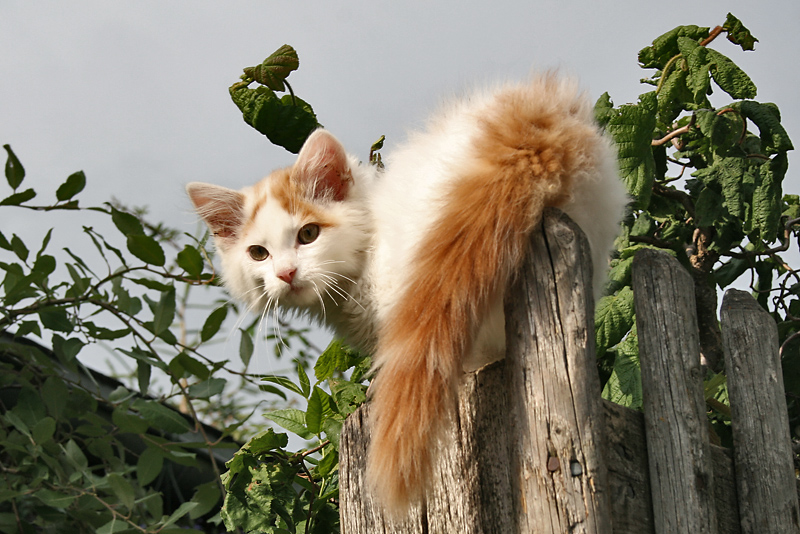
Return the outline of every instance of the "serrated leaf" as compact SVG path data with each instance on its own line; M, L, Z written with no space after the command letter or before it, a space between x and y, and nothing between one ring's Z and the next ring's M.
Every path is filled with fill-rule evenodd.
M285 80L291 73L299 67L299 59L297 53L291 46L284 44L269 56L258 66L244 69L245 74L257 82L268 87L273 90L278 91L285 91Z
M187 432L191 430L191 425L180 413L165 406L158 402L140 399L133 403L132 407L139 411L140 415L154 427L167 432L178 434Z
M177 265L186 272L191 278L198 279L202 273L204 264L203 257L196 248L190 245L185 245L183 250L177 254Z
M145 486L155 480L162 470L164 459L162 454L154 447L147 447L141 454L137 462L136 472L138 481L140 485Z
M164 266L166 260L164 252L162 248L156 240L149 236L143 235L129 235L127 239L127 246L129 251L140 260L148 264L156 266Z
M316 435L320 433L322 426L323 413L322 400L319 388L315 386L309 398L305 418L305 423L308 431Z
M788 158L784 152L773 157L771 161L762 165L753 194L752 204L753 208L753 228L759 230L761 238L772 243L777 237L777 233L779 228L782 204L782 190L781 185L788 167Z
M247 123L266 136L272 143L285 148L293 153L298 153L308 136L320 126L311 106L300 98L287 95L279 99L272 90L265 86L260 86L254 89L239 85L235 85L230 88L231 98L243 114L243 118Z
M343 372L353 366L358 357L358 353L344 344L341 340L335 339L328 346L319 357L314 367L315 376L318 382L330 379L336 371Z
M653 183L655 179L655 162L652 151L652 142L656 121L656 96L654 92L641 95L638 105L622 105L614 116L610 118L606 129L612 136L618 150L618 157L621 177L629 192L636 200L636 207L646 209L649 204Z
M754 44L758 41L741 22L741 21L730 13L728 13L726 20L723 26L723 30L727 32L727 37L729 41L740 46L745 51L750 51L754 50Z
M734 99L751 99L755 97L757 93L756 85L746 73L727 57L713 49L708 49L708 59L711 64L710 69L711 76L720 88L727 93Z
M601 298L597 305L595 316L595 323L597 354L598 358L603 356L606 351L620 342L631 329L634 323L633 291L627 286L619 290L616 295L611 295Z
M714 279L720 288L724 288L731 284L745 272L746 272L750 265L746 259L733 258L728 262L721 266L714 271Z
M793 149L793 145L786 131L781 124L780 120L780 116L774 105L761 103L753 101L743 101L735 105L746 118L753 121L759 129L762 147L761 147L765 154L773 154L787 151Z
M654 40L650 46L646 47L639 52L638 58L643 68L654 68L661 69L675 56L679 53L679 50L677 42L679 38L684 37L695 41L699 41L709 36L709 27L699 27L695 25L687 25L685 26L679 26L663 34Z
M254 351L254 346L252 338L249 333L245 329L240 329L241 335L239 350L240 357L246 369L249 365L250 361Z
M314 435L305 427L305 414L300 410L292 408L275 410L266 413L263 415L283 428L292 432L304 439L311 439Z
M226 384L226 380L221 378L209 378L208 380L189 386L186 392L192 397L202 399L208 399L211 397L222 393Z
M222 306L222 307L215 309L206 319L201 330L201 340L204 342L212 338L219 330L228 313L228 306Z
M79 193L85 188L86 182L86 178L83 171L78 171L78 172L71 174L63 184L59 186L56 192L56 197L58 201L67 201Z
M298 383L300 387L302 395L306 398L308 398L311 391L311 387L309 378L302 364L303 363L298 363L296 368L298 376Z
M5 144L3 147L7 153L7 160L5 166L5 174L8 184L13 190L17 189L24 179L25 175L24 167L21 164L19 160L9 145Z
M638 355L638 343L635 325L627 338L618 346L612 374L605 386L601 396L610 401L632 409L640 409L642 405L642 393L640 361Z

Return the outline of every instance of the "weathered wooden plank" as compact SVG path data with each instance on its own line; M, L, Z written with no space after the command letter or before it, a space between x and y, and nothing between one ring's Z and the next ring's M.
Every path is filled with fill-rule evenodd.
M746 292L732 289L726 292L721 309L722 329L730 400L736 476L742 529L743 533L771 534L800 532L800 513L793 465L790 433L780 361L777 327L770 315Z
M605 454L609 469L610 502L614 534L652 534L656 532L653 520L653 511L650 486L644 417L643 413L604 401L607 443ZM740 530L732 453L730 449L711 445L711 453L714 475L714 492L719 534L739 534Z
M717 522L715 508L713 472L702 385L703 371L701 364L693 284L689 273L670 255L650 249L637 251L633 266L634 300L642 375L643 401L655 528L657 533L672 534L717 533Z
M515 505L520 533L607 533L612 531L608 505L607 469L603 456L603 414L600 404L600 389L594 354L593 309L588 245L584 236L570 220L558 211L547 211L543 221L544 233L535 232L531 238L531 250L506 296L506 334L507 340L506 371L509 388L509 407L514 429L510 437L512 469L512 487L518 501Z

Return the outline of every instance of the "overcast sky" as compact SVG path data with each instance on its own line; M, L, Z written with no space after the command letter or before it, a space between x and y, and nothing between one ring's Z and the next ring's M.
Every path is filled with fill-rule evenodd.
M486 1L350 0L267 1L139 0L135 2L2 0L0 7L0 144L11 144L27 170L27 185L49 195L72 171L85 170L89 183L83 198L94 204L116 197L133 206L150 205L152 217L191 233L197 223L182 189L187 181L201 180L239 188L292 161L292 155L276 147L244 123L226 91L246 66L257 64L283 43L293 45L300 55L300 69L289 78L296 94L312 104L322 124L339 136L351 152L365 159L372 141L386 133L388 150L448 95L483 82L523 78L533 69L558 68L580 78L593 100L607 90L616 104L633 101L651 87L638 84L648 73L637 66L637 52L657 36L681 24L721 25L730 10L759 38L755 52L744 53L721 37L712 45L741 66L759 86L758 100L778 103L791 138L800 144L800 69L796 68L800 51L800 4L799 0L749 1L674 0L670 2L571 0ZM2 209L0 225L4 234L25 234L41 224L57 225L57 219L42 222L25 212ZM785 191L800 194L800 176L792 158ZM56 239L68 246L77 233L57 228Z

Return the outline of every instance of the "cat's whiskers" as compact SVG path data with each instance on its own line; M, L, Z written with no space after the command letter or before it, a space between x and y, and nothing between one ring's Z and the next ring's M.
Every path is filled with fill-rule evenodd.
M333 271L324 271L317 274L327 282L326 286L335 292L347 301L347 300L351 300L363 310L366 310L361 303L349 292L341 286L341 281L335 277L342 278L350 282L354 285L358 283L343 274Z

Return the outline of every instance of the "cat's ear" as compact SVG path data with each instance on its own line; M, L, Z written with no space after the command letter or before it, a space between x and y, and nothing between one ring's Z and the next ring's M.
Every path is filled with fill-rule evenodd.
M224 246L234 241L244 221L244 197L241 192L215 185L197 182L193 182L186 185L186 190L198 214L202 217L219 244Z
M322 129L318 129L310 135L304 144L291 171L291 179L302 185L302 189L311 199L324 201L329 200L341 201L345 199L353 182L350 166L347 155L343 146L333 135Z

